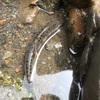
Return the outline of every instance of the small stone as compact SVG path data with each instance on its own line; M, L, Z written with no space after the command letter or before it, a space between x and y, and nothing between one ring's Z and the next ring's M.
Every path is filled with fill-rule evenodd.
M35 7L32 9L33 8L29 9L31 8L26 8L21 11L20 20L22 24L33 24L35 20L35 19L37 16L39 11L38 7Z
M46 62L42 61L42 64L46 64Z
M12 55L11 51L6 51L4 55L3 59L6 59L12 56Z
M23 29L25 27L21 24L17 24L17 27L21 29Z
M49 61L51 58L52 57L48 57Z
M55 44L55 48L57 49L62 48L62 46L61 42L59 42Z
M4 76L1 70L0 72L0 77L3 77Z
M16 73L20 72L20 68L16 68L15 71Z
M35 4L36 6L36 3L40 0L32 0L31 4Z
M12 18L16 18L16 15L14 14L10 16L14 17Z
M6 77L9 79L12 77L10 76Z
M10 63L9 62L8 60L4 60L2 64L6 66Z

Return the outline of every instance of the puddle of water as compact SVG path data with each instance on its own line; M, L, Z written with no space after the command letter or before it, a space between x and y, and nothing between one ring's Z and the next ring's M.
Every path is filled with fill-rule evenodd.
M46 96L50 94L51 96L55 96L59 98L59 100L69 100L69 94L71 85L73 78L72 76L73 74L72 70L64 70L66 71L62 71L54 74L50 74L42 75L34 74L33 82L31 83L27 83L26 79L25 81L24 79L24 83L23 87L25 87L30 95L30 93L32 94L34 99L37 100L42 100L41 98L44 96ZM48 100L47 98L46 100Z
M72 81L73 78L72 77L73 72L70 70L65 70L67 71L63 71L58 73L53 74L43 75L40 76L36 74L34 76L34 80L33 78L34 82L34 86L33 86L36 99L36 100L40 100L40 98L44 95L45 95L49 94L54 95L58 97L59 97L60 100L69 100L69 94Z

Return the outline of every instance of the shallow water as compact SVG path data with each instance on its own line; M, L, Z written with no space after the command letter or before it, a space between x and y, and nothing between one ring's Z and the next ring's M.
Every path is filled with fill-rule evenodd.
M58 73L45 75L38 76L40 75L33 75L35 76L34 79L33 85L34 89L34 93L36 97L36 100L40 100L40 98L43 98L41 97L49 94L57 96L59 99L60 100L69 100L69 94L72 81L73 77L72 79L72 71L70 70L66 70L68 71L63 71Z

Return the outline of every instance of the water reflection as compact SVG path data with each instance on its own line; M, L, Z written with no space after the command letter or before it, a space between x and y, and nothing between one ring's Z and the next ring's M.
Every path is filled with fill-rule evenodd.
M50 94L53 95L57 96L59 99L56 99L57 100L68 100L69 98L69 94L72 81L73 77L72 76L73 72L70 70L65 70L67 71L62 71L58 73L45 75L40 75L40 76L36 74L34 74L33 81L33 83L28 84L30 85L30 89L29 86L27 88L29 92L30 90L31 94L33 89L34 90L35 100L44 100L44 99L43 99L39 99L44 97L46 98L46 95ZM50 99L47 99L46 99L45 100L48 100ZM54 100L54 99L52 99L50 100Z

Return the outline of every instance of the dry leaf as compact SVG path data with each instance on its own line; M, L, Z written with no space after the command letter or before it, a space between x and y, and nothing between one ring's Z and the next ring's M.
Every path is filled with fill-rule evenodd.
M9 61L8 60L5 60L4 59L3 64L8 65L9 63Z
M15 71L17 73L21 71L20 68L16 68Z
M0 20L0 24L2 24L6 21L4 19L2 20Z

